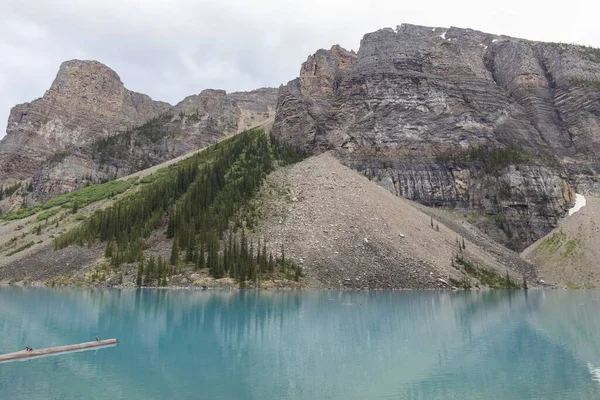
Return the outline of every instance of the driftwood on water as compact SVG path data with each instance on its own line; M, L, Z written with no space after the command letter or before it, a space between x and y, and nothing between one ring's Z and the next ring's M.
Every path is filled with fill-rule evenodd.
M117 344L117 339L108 339L104 340L98 340L90 342L49 348L40 349L26 350L0 355L0 363L3 362L24 359L35 357L82 350L88 349L108 346Z

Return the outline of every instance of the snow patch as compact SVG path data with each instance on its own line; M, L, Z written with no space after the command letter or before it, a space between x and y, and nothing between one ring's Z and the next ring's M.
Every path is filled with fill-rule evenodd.
M489 47L483 43L478 44L483 47L485 49L487 49Z
M432 28L432 32L435 32L436 28Z
M492 43L495 43L499 41L499 39L494 39L493 38Z
M447 38L445 36L447 32L445 32L440 35L439 36L443 39L445 40Z
M575 204L572 208L568 210L568 215L570 216L572 215L586 205L586 200L584 196L580 194L576 194L575 197Z

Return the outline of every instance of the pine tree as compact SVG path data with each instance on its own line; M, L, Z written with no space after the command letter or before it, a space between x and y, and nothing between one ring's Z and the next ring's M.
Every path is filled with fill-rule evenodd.
M196 247L195 232L193 232L191 226L188 238L188 243L186 247L186 262L193 262L194 260L194 250Z
M175 266L178 264L179 258L179 247L177 237L175 237L172 244L172 248L171 252L170 261L171 265Z
M283 244L281 244L281 258L280 263L281 261L281 268L283 273L287 272L286 271L285 256L285 252Z
M257 246L256 263L259 267L259 271L260 269L261 254L260 237L258 240Z
M207 266L208 266L210 275L214 277L219 277L219 259L218 254L219 246L218 237L215 231L213 229L209 235L208 251Z
M145 286L149 286L152 281L155 277L155 276L157 269L156 258L155 260L154 256L150 256L145 272L145 277L144 282Z
M144 271L144 263L142 259L138 265L138 269L136 279L136 285L137 287L141 287L142 286L142 282Z
M165 271L165 275L169 275L170 276L173 272L173 267L166 263L167 262L163 259L161 255L159 255L157 259L157 266L160 266L161 270Z
M217 271L215 275L215 278L222 278L224 275L224 262L222 257L218 257L218 262Z
M274 260L273 255L271 252L269 255L268 268L269 272L273 272L274 270L275 263Z
M114 248L113 245L113 241L108 241L105 249L105 253L104 254L105 258L111 258L113 255Z
M260 264L260 268L261 272L265 272L268 271L268 263L267 254L266 243L263 239L263 246L261 254Z
M198 256L198 264L197 262L198 268L200 270L205 268L205 253L204 242L201 242L200 250Z
M301 277L301 270L300 266L295 266L295 270L294 279L297 283L298 282L300 277Z
M171 208L168 214L169 218L168 219L167 233L166 234L167 238L171 238L174 236L175 232L175 209Z

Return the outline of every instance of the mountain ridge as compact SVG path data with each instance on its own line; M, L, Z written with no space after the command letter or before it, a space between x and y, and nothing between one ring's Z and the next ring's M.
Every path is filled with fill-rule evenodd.
M316 51L302 64L298 77L277 89L264 88L246 93L207 89L176 104L133 127L112 133L93 126L98 138L81 146L52 147L59 137L53 133L84 135L84 131L45 122L32 131L30 141L46 146L32 176L21 180L17 189L3 185L12 194L0 204L6 210L34 204L87 185L122 177L209 145L252 126L265 126L278 141L315 156L289 169L293 174L282 178L285 185L274 192L292 189L311 193L311 203L301 204L301 194L276 199L278 210L286 217L277 222L269 215L252 225L278 243L285 243L297 258L313 260L306 270L323 285L360 287L369 267L365 257L372 257L377 274L370 276L365 287L411 287L470 286L461 276L468 270L483 279L487 273L464 258L450 236L444 239L445 257L439 266L444 275L437 276L422 256L414 265L379 232L397 219L389 206L378 217L382 228L373 227L369 234L382 240L368 247L374 252L354 252L365 243L353 243L351 250L338 246L328 260L333 272L327 273L314 257L316 246L336 247L320 231L308 230L304 239L295 236L305 228L287 222L297 220L296 211L309 215L311 206L337 217L340 210L318 197L331 194L323 187L298 187L304 172L312 184L324 186L323 177L331 169L346 177L346 184L357 179L332 161L337 160L402 199L394 201L383 195L377 198L396 204L407 221L410 213L424 212L441 225L470 249L483 249L485 265L494 265L497 274L502 265L534 284L542 267L517 259L513 251L520 252L561 225L578 192L597 196L600 191L600 166L596 155L600 150L600 49L556 43L536 42L461 28L440 28L405 24L365 34L356 53L337 45ZM114 110L121 110L119 124L128 116L123 105L108 103L100 115L115 116ZM381 262L392 254L403 260L391 276ZM345 253L360 264L365 271L346 269ZM13 127L26 131L28 114L24 111ZM93 88L83 85L72 98L87 95ZM58 83L46 98L65 92ZM150 241L164 247L166 242L156 234ZM104 70L107 82L115 83L115 76ZM341 188L337 188L346 205L350 200ZM420 273L433 271L434 280ZM437 230L415 237L437 235ZM330 221L326 214L317 223ZM576 283L586 284L583 276ZM3 140L0 150L8 147Z
M513 250L522 250L554 228L573 202L576 189L597 190L599 170L595 155L600 148L600 92L593 82L600 81L600 50L579 46L529 41L460 28L440 28L403 24L394 29L386 28L364 35L357 53L349 52L338 46L316 52L301 66L299 77L280 88L273 134L315 154L331 149L347 165L365 174L396 194L430 206L470 210L480 214L476 225ZM503 150L513 148L522 153L517 163L507 159L489 171L485 157L473 157L472 150L488 148L490 157L510 153Z
M52 84L41 98L13 107L8 121L7 134L0 142L0 184L5 189L21 183L21 187L10 201L5 200L0 206L5 212L23 204L29 205L92 183L100 182L126 175L149 166L163 162L214 142L218 139L257 125L268 124L274 117L276 89L261 88L254 91L227 93L221 90L208 89L187 97L176 105L155 101L148 96L126 89L117 73L99 61L81 60L70 60L62 63ZM121 157L113 158L114 154L101 154L102 141L116 144Z

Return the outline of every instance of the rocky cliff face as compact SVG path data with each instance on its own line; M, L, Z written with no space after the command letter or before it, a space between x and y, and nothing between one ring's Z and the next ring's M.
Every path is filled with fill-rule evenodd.
M167 103L154 101L148 96L127 90L116 73L106 66L96 61L86 61L72 60L62 64L56 77L50 88L43 97L32 102L18 105L11 110L7 128L7 134L0 144L0 182L10 180L23 180L31 177L42 163L55 153L85 146L90 143L130 127L139 125L171 108Z
M33 192L17 191L18 201L4 201L4 210L25 203L30 204L79 187L125 175L162 162L215 142L221 138L255 125L273 123L278 89L264 88L249 92L226 93L220 90L206 90L197 95L189 96L175 106L153 100L148 96L127 90L116 73L100 62L72 60L62 64L51 87L41 99L13 107L9 118L6 137L0 142L0 186L8 186L20 181Z
M237 92L229 94L222 90L204 90L200 94L187 97L167 112L160 115L139 126L96 141L81 149L69 152L65 157L59 160L50 160L37 169L33 179L34 193L30 200L43 200L59 193L73 190L87 183L94 183L127 175L207 146L252 126L271 124L275 113L277 89L265 88L249 92Z
M509 248L520 251L556 227L558 220L565 212L568 205L574 201L574 192L566 176L559 171L545 165L533 163L521 163L500 168L489 172L480 162L444 163L428 161L415 161L363 159L349 162L350 166L395 194L429 206L457 210L464 213L467 218L489 236Z
M571 45L533 42L458 28L437 28L403 25L394 29L385 29L365 35L356 55L335 46L330 50L320 50L303 64L299 78L280 88L273 133L315 153L331 148L347 164L366 173L396 194L431 205L481 211L483 221L493 219L500 228L498 239L514 249L521 249L548 231L564 213L572 199L572 183L580 179L567 173L555 160L572 160L595 176L594 159L600 148L600 50ZM509 162L490 173L479 162L464 160L458 164L445 161L448 154L459 154L481 147L492 148L512 147L527 152L533 158L517 167Z

